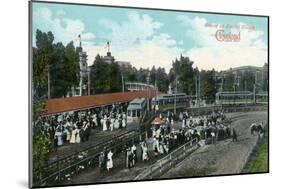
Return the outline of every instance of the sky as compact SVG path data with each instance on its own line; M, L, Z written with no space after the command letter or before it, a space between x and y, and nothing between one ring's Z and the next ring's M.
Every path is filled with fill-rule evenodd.
M32 11L32 45L35 46L35 38L36 30L39 29L44 32L50 31L54 34L55 42L63 42L65 45L72 40L77 47L78 43L78 35L81 34L82 44L83 50L87 52L88 56L88 65L92 65L95 57L98 53L103 56L106 54L106 42L110 41L110 50L116 61L129 61L133 66L137 68L163 67L168 73L172 66L172 62L181 55L189 57L199 69L209 70L213 68L217 70L224 70L235 67L248 65L253 66L263 66L268 57L267 53L268 49L267 45L268 41L267 21L267 17L259 17L215 14L206 13L184 12L126 8L120 8L66 4L33 2ZM235 42L221 41L217 40L216 36L217 30L224 30L224 34L240 34L240 40Z

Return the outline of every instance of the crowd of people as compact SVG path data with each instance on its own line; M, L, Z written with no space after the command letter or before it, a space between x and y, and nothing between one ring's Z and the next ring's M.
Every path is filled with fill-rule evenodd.
M62 145L70 143L71 144L84 142L89 140L93 129L99 129L103 131L112 131L118 129L127 127L126 106L121 104L112 104L114 105L107 106L100 108L94 108L86 111L74 112L70 112L57 115L43 117L39 117L35 122L34 127L34 134L42 133L50 138L51 144L50 148L54 148L55 150Z
M191 134L195 133L199 139L204 139L205 143L207 144L211 143L213 144L217 141L223 140L228 138L233 137L233 141L237 141L237 132L233 127L232 132L229 127L225 122L226 117L224 113L225 112L213 112L212 114L204 116L200 116L197 118L193 118L186 113L182 113L181 119L182 123L182 129L186 131L187 136Z
M125 155L125 166L129 169L135 166L139 161L146 162L154 156L153 158L166 154L183 144L190 141L195 138L199 141L204 138L206 144L210 143L214 143L218 140L222 140L231 136L231 132L228 126L223 124L225 117L224 112L219 112L206 116L201 116L194 118L186 112L181 112L178 116L168 111L167 114L158 113L161 122L151 126L151 135L150 139L147 138L139 143L134 143L130 145L126 145L123 151ZM126 106L119 104L113 104L113 105L100 108L95 108L87 111L61 114L47 117L42 117L37 120L35 129L48 135L54 147L54 149L67 143L72 144L88 141L94 129L99 129L104 132L127 127L126 114ZM113 156L114 154L111 148L100 153L99 158L99 167L101 171L109 171L114 167L113 160ZM233 141L237 141L237 134L235 130L232 130ZM175 120L179 122L179 129L174 129ZM149 145L151 146L149 151Z

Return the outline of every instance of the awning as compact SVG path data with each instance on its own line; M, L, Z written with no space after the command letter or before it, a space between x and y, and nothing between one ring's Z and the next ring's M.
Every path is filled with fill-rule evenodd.
M50 99L45 101L46 109L43 115L48 115L66 112L73 111L83 110L91 108L100 107L113 104L119 103L123 103L128 102L134 99L139 97L150 98L155 97L153 96L162 94L157 91L138 91L136 92L124 92L101 94L96 95L84 96L66 98L54 99Z

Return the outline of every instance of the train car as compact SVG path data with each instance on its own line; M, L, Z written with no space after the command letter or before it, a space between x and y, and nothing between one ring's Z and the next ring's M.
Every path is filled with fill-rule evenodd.
M152 97L152 104L157 104L161 105L172 104L176 101L177 103L181 103L188 102L190 97L184 93L175 93L173 94L168 94L154 97L153 99Z
M264 92L262 93L260 93L256 94L256 103L265 104L269 103L268 102L268 93Z
M137 98L131 101L130 102L127 108L127 123L129 127L132 125L138 125L146 110L146 99L144 98Z
M249 91L225 91L223 92L217 92L216 95L216 104L220 105L229 104L243 104L248 103L246 104L254 103L253 98L253 93Z

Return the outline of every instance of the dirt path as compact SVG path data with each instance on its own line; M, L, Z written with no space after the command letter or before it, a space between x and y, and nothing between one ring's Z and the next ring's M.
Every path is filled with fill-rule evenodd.
M248 113L238 113L228 114L228 117L233 117L230 127L235 128L238 134L238 142L234 142L230 139L223 141L218 142L214 145L210 145L202 146L174 168L165 173L161 178L173 178L177 177L200 176L210 175L227 174L235 174L241 172L245 164L257 141L258 136L251 136L249 127L252 122L259 122L263 121L263 123L267 122L267 112L250 112Z

